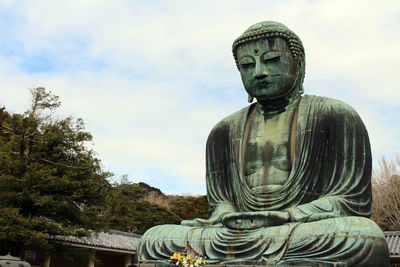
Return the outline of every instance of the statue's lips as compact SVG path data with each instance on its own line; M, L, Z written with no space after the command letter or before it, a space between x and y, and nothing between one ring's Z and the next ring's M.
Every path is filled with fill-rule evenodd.
M259 89L266 88L267 88L274 84L272 81L265 81L267 80L259 81L256 80L252 82L252 86Z
M259 87L267 87L272 84L271 82L267 81L260 81L262 82L258 82L255 84Z
M280 77L282 75L280 74L273 74L275 75L271 75L267 78L262 80L254 79L251 82L252 86L255 86L259 88L263 88L268 87L277 82L275 81L273 81L272 78Z

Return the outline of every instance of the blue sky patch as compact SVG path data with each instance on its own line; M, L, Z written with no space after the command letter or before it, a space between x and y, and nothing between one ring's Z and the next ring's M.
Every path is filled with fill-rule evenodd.
M46 55L34 55L32 56L24 57L23 60L20 65L21 70L28 73L37 73L48 72L54 70L54 64L51 59Z

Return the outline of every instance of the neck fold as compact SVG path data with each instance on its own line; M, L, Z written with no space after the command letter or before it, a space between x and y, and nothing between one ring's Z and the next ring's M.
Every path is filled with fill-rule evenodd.
M297 90L292 90L291 93L285 95L279 98L275 99L259 100L257 99L258 104L257 107L259 110L263 112L264 116L269 117L271 117L277 114L279 114L283 112L293 105L300 97L300 94L297 93Z

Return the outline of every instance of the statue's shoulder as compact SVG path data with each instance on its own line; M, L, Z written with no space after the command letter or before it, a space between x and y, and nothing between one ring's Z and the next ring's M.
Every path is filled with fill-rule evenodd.
M221 128L223 127L236 125L236 124L241 122L244 118L245 119L249 111L252 107L254 104L247 106L236 112L232 114L231 114L218 122L213 128L214 129L212 130Z
M228 134L230 130L232 127L236 127L245 121L250 109L256 104L253 104L246 107L245 107L238 111L226 117L218 122L212 129L210 133L209 137L213 136L213 135Z
M327 112L331 113L331 112L335 113L339 112L342 113L357 114L353 107L352 107L348 104L340 100L336 99L313 95L302 95L301 105L309 106L313 106L316 111L319 112Z

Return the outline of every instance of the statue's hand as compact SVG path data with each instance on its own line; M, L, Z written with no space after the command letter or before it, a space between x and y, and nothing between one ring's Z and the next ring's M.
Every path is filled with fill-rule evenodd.
M232 203L225 202L219 204L211 215L209 219L204 219L198 218L191 220L183 220L180 224L184 226L199 227L220 226L222 226L221 222L224 215L230 213L235 212L236 209Z
M217 226L221 222L215 219L207 219L195 218L197 219L189 220L185 220L181 221L181 225L184 226L196 227L200 227Z
M290 218L288 212L280 211L262 211L260 212L239 212L229 213L225 215L222 219L222 224L229 228L239 230L247 230L260 228L265 227L277 226L282 225L289 222Z

